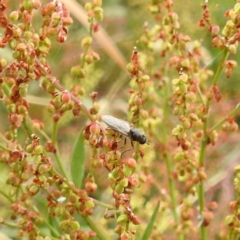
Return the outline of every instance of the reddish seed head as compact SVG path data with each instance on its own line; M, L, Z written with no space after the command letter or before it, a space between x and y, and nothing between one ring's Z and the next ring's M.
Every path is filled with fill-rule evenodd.
M238 129L238 124L235 122L233 122L230 126L232 132L236 132Z
M89 143L94 146L97 145L98 141L98 136L97 138L94 134L94 136L91 136L89 140Z
M108 149L113 151L116 150L117 150L118 146L118 144L119 143L110 141L108 144Z
M199 176L201 179L202 180L206 180L207 179L207 175L204 169L205 168L200 168L199 171Z
M41 120L35 119L31 122L33 122L33 127L35 130L39 130L44 128L44 126L43 122L39 121Z
M165 6L167 8L169 8L173 6L174 4L172 0L167 0Z
M92 94L91 92L89 96L92 98L93 102L95 102L98 94L97 92L92 92Z
M91 124L92 123L88 124L85 126L85 130L84 130L86 134L90 134L90 128Z
M55 113L53 116L53 118L54 122L58 122L61 116L59 113Z
M142 106L143 104L143 100L139 97L138 96L135 100L135 104L138 106Z
M93 57L95 61L101 60L100 59L100 55L99 57L98 53L94 52L91 52L91 54Z
M130 217L131 222L135 225L139 225L141 222L140 218L137 216L134 215Z
M126 233L122 233L120 239L121 240L129 240L130 239L128 234Z
M212 40L212 46L215 47L222 47L223 46L223 42L220 36L216 35Z
M107 146L108 142L106 137L100 137L99 141L98 145L99 143L99 147L102 147L100 148Z
M202 130L198 130L195 134L196 138L200 139L202 137L203 133L203 131Z
M204 19L203 21L202 19L198 22L198 26L201 27L205 27Z
M54 190L50 193L52 194L54 198L58 199L61 195L61 192L58 190Z
M229 205L232 211L235 211L237 206L238 206L238 205L236 201L232 201L232 203L231 201Z
M128 158L124 160L126 165L132 168L136 168L137 164L135 159L131 158Z
M30 24L32 21L32 15L25 12L24 12L23 16L26 23Z
M46 151L54 153L56 153L56 150L52 142L50 142L50 141L46 143L45 147Z
M22 119L21 115L14 113L10 115L10 119L9 119L11 123L12 124L16 126L16 127L20 127L21 125Z
M134 177L129 177L128 180L131 185L135 187L138 187L139 186L139 182L138 178Z
M207 212L203 212L203 216L204 220L203 222L204 226L208 226L213 218L213 213L209 211L205 211Z
M213 210L217 209L218 205L218 203L216 202L210 202L208 205L209 209L212 210Z
M191 219L193 215L193 211L191 209L185 208L187 209L183 209L181 214L181 218L186 221L187 220Z
M90 127L89 129L90 133L95 135L99 134L101 129L100 128L99 124L97 122L93 122L90 126Z
M63 102L65 103L69 103L71 99L71 94L67 91L63 91L62 96L61 97Z
M99 31L100 27L99 24L94 24L93 29L93 30L95 33Z
M229 78L231 76L232 72L232 70L230 69L225 69L224 74L225 72L226 77Z
M67 39L67 35L63 33L59 33L57 39L58 42L60 43L64 43Z
M233 69L237 67L237 62L233 60L229 60L225 61L225 64L224 65L228 68Z
M91 18L94 17L94 11L92 10L88 10L87 12L87 16Z
M13 150L10 154L10 158L12 162L19 161L21 161L23 159L24 155L24 153L19 150Z
M214 33L214 35L218 34L220 29L218 25L214 25L212 26L211 26L210 30L213 35Z
M33 0L33 5L34 9L39 9L41 6L41 1L39 0Z
M71 25L73 22L72 18L68 16L69 17L66 17L62 18L63 24L63 25L67 26L65 25Z

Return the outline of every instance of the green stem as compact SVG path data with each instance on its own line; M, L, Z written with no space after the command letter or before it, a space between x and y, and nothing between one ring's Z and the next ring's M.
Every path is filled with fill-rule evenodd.
M4 220L4 221L1 222L1 224L9 227L15 228L19 228L19 225L17 224L11 223Z
M201 103L204 105L205 104L204 101L200 88L198 86L198 95L200 98Z
M228 48L225 48L223 52L223 55L217 70L213 80L212 82L212 86L213 85L217 84L218 81L223 69L224 65L224 63L228 57L229 53Z
M59 151L56 147L56 153L54 155L56 159L58 166L61 172L66 179L68 179L68 176L66 172L64 167L63 167L61 159L60 158Z
M175 193L175 185L173 180L171 176L172 170L172 169L168 154L167 153L164 157L166 166L167 167L168 183L169 188L170 192L171 201L172 205L172 210L175 222L178 223L179 223L179 218L176 210L177 208L177 203Z
M30 137L33 133L34 132L33 127L32 121L28 114L26 114L23 121L23 124L28 135Z
M14 202L9 195L8 195L0 189L0 194L2 195L7 199L8 199L9 202L12 203Z
M45 225L49 228L51 232L55 237L59 237L59 233L57 231L49 222L50 221L47 221L43 216L41 217ZM39 214L39 211L36 206L33 205L32 208L35 212ZM36 226L41 233L42 236L48 236L39 228L37 227L39 226ZM51 236L51 239L57 239L55 238Z
M10 151L8 152L12 151L0 143L0 149L2 149L6 151Z
M200 211L201 215L204 211L205 201L204 196L205 198L204 193L204 185L202 181L199 185L198 189L199 193L199 203ZM203 224L203 217L201 216L201 225L200 230L201 236L201 240L206 240L207 238L207 233L206 228Z
M85 49L82 60L82 67L84 67L85 63L85 58L87 53L90 46L89 44ZM89 36L92 37L93 33L93 18L91 18L90 21L90 25Z
M199 158L199 168L204 167L204 163L206 151L208 135L207 131L208 123L208 115L211 101L208 98L206 105L206 116L203 127L203 132L204 132L201 143L201 146ZM218 81L222 72L224 66L224 62L225 62L228 56L228 50L227 48L223 51L223 55L218 67L215 75L212 82L212 86L217 84ZM198 188L199 208L200 214L202 218L202 222L203 221L203 217L202 215L204 211L205 205L204 186L204 185L203 181L201 181ZM201 240L207 240L207 234L206 227L201 223L200 231L201 235Z
M116 208L110 205L99 201L93 198L91 198L95 204L104 208L107 208L109 210L113 210Z
M68 176L66 172L64 167L63 167L59 152L57 145L57 128L58 130L57 125L58 127L57 122L54 121L53 124L52 139L53 146L55 147L56 151L56 153L54 155L56 159L58 166L61 172L66 179L68 179Z
M46 133L41 129L36 130L38 131L38 133L42 135L47 141L51 141L51 138L46 134L48 133Z
M44 223L50 230L53 234L53 235L57 237L58 235L59 237L59 234L56 230L49 222L50 221L48 221L42 217L42 219Z
M227 117L226 117L221 120L210 129L209 133L210 133L215 130L219 127L225 122L229 119L228 118L233 116L237 114L236 113L240 110L240 104L237 104L235 108L229 113Z
M54 121L53 123L52 138L52 142L54 146L55 147L56 147L57 139L57 131L58 127L57 122Z
M177 202L175 194L176 190L174 182L172 176L172 166L171 162L169 158L169 154L165 152L164 154L163 152L163 158L165 162L167 168L168 184L172 206L172 211L175 222L179 225L180 224L179 217L177 213ZM168 134L166 130L167 130L167 121L169 118L169 105L168 101L169 97L169 84L166 83L165 87L164 96L165 101L164 108L164 117L163 121L164 125L162 128L162 132L163 144L165 144L166 146L167 138ZM181 233L180 235L179 233L178 238L180 240L184 239L184 237ZM159 135L157 136L158 142L160 142Z
M1 133L0 134L0 140L1 140L7 144L8 142L8 141L5 136Z
M108 240L110 239L106 236L109 234L105 234L102 229L99 228L100 225L95 222L94 222L92 218L88 216L84 216L86 217L83 216L83 217L85 220L88 224L91 229L96 233L98 238L101 240Z

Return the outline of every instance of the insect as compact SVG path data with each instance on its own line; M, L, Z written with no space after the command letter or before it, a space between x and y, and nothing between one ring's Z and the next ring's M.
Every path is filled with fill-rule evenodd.
M147 138L145 134L139 129L131 126L130 123L129 123L125 121L114 117L110 115L102 115L102 121L111 129L129 138L133 141L136 141L140 143L140 144L144 144L147 142Z

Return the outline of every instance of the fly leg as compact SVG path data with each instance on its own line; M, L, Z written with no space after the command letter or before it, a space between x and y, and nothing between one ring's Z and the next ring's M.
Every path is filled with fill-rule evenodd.
M131 141L131 144L132 148L128 149L126 149L126 150L122 152L120 157L122 158L123 154L134 149L133 141ZM125 146L126 144L126 137L125 139Z

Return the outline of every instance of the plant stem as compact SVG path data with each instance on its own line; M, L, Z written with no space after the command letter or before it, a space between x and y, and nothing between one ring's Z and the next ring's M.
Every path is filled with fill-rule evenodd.
M170 192L171 201L172 205L172 210L175 222L178 223L179 223L179 220L178 215L176 211L177 207L177 203L175 195L175 185L171 176L172 171L171 164L169 159L169 155L167 154L165 154L164 158L167 169L168 179L168 184Z
M60 83L60 81L48 73L47 71L41 63L37 57L35 57L35 62L37 63L48 78L51 79L52 84L61 92L66 91L66 90ZM77 104L78 104L84 114L92 121L94 121L94 117L91 115L87 109L80 100L71 93L71 99Z
M3 191L0 189L0 194L2 195L7 199L8 199L9 202L12 203L14 202L9 195L8 195Z
M93 198L91 198L96 205L106 208L109 210L113 210L116 208L114 206L101 202Z
M85 61L86 55L89 49L90 45L88 45L85 49L82 60L82 67L84 67L85 63ZM90 19L90 23L89 36L92 37L93 35L93 18Z
M240 109L240 103L238 104L237 104L235 108L229 113L227 117L226 117L221 120L211 128L209 133L210 133L215 130L219 127L225 122L226 122L228 118L234 116Z
M98 224L95 222L93 220L90 216L83 216L84 219L88 224L92 230L96 233L98 238L101 240L107 240L110 239L106 236L109 234L105 234L102 229L99 228L99 224Z
M172 213L175 221L178 226L180 224L179 217L177 213L177 202L175 194L176 190L174 182L172 176L171 177L172 171L172 165L169 158L169 154L170 153L166 152L162 154L166 165L167 171L168 181L168 185L170 193L171 202L172 206ZM162 140L164 145L166 145L167 139L167 122L169 118L169 105L168 101L169 97L169 85L167 82L165 86L164 97L165 101L164 106L164 115L162 131ZM184 236L181 234L179 234L177 238L180 240L184 239ZM156 137L159 138L159 135ZM160 139L157 140L160 142Z
M0 149L2 149L6 151L12 151L6 147L0 143Z
M201 143L201 146L199 158L199 168L204 167L204 163L206 151L208 135L207 131L208 123L208 117L210 105L211 102L208 98L206 105L206 116L207 116L204 122L203 129L204 134L203 135ZM203 217L202 215L204 211L205 205L204 186L204 184L202 180L199 184L198 191L199 205L199 209L201 217L202 222L203 221ZM228 56L228 50L227 48L223 51L223 55L218 67L215 75L212 82L212 86L217 84L217 83L222 72L224 66L224 62L225 62ZM206 227L201 223L200 231L201 233L201 240L207 240L207 234Z
M67 173L65 171L64 167L63 167L61 159L60 158L59 151L56 147L56 153L54 155L57 161L58 166L61 172L66 179L68 179Z
M56 147L58 146L56 146L57 140L57 128L58 130L57 126L57 122L54 121L53 123L52 138L52 142L55 148Z

